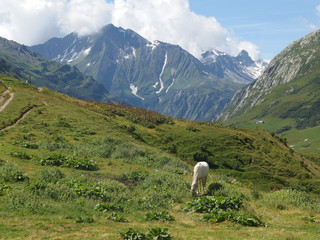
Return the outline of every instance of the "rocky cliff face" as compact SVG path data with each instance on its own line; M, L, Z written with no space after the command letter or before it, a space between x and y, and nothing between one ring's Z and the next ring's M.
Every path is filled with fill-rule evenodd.
M231 101L217 117L216 119L221 121L229 119L233 117L249 111L254 107L260 104L264 101L266 96L272 92L273 88L279 85L288 83L292 81L303 77L317 70L320 65L320 56L319 52L320 48L320 31L316 31L303 38L292 43L273 59L260 77L255 81L237 92ZM288 89L282 95L290 94L294 89Z
M158 41L151 42L131 30L127 30L110 25L106 25L99 33L89 36L80 37L75 34L71 34L62 39L52 39L42 45L32 46L33 50L48 58L75 66L84 73L92 76L106 88L111 94L124 100L131 105L157 111L163 114L178 118L182 118L194 120L212 120L223 108L237 90L254 79L244 72L244 68L236 67L236 57L232 61L232 67L222 67L217 63L224 64L229 60L218 57L218 62L209 61L210 52L206 54L207 60L204 58L202 62L178 46ZM237 58L246 66L252 64L243 51Z

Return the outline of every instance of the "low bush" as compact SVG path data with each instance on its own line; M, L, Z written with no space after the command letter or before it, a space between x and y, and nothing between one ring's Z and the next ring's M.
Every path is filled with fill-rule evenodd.
M165 240L169 240L173 238L172 237L168 232L168 230L167 228L163 228L157 227L155 228L153 228L149 229L148 233L146 235L148 240L149 239Z
M88 216L86 217L79 216L77 220L76 219L76 223L94 223L95 221L93 218Z
M149 173L145 180L138 186L137 191L141 193L138 195L144 196L144 198L138 200L137 207L142 210L147 210L157 208L165 208L169 207L174 203L181 202L181 199L186 196L189 192L189 184L184 181L179 175L174 174L163 171L154 171Z
M41 182L42 181L49 183L56 183L60 180L66 177L65 176L65 175L60 169L56 168L54 169L47 170L49 169L42 170L39 174L39 178Z
M83 170L92 171L98 170L98 167L96 163L92 160L90 160L86 158L79 158L75 156L71 157L69 157L62 155L58 154L54 154L52 155L44 156L38 160L39 164L43 165L44 166L60 166L71 167L77 169Z
M128 222L128 220L122 215L117 214L119 213L113 212L111 214L107 216L107 219L112 220L116 222Z
M167 211L151 211L149 212L148 212L144 218L144 220L149 221L174 221L174 217L170 215Z
M234 211L227 211L214 209L214 210L209 213L205 215L204 214L203 220L209 222L214 223L218 223L223 222L228 220L229 221L234 222L240 224L244 226L252 226L256 227L262 225L262 221L256 216L255 215L246 213L247 214L242 213L238 213Z
M146 235L135 230L131 228L128 229L122 233L120 233L120 239L123 240L147 240Z
M155 227L157 228L152 228L145 234L139 232L131 228L130 228L123 233L120 233L120 239L125 240L148 240L152 239L163 240L169 240L173 238L168 232L168 229L166 228Z
M0 184L0 196L3 196L5 193L7 189L8 191L9 187L9 186L5 184L1 183Z
M123 212L124 210L125 209L121 206L115 204L99 203L95 206L95 210L99 212L118 211Z
M144 180L149 174L150 173L145 170L133 170L127 173L122 175L121 178L121 179L134 182L138 182Z
M13 157L19 158L21 159L28 160L32 159L32 156L31 156L24 152L12 152L9 154Z
M238 198L220 196L218 197L203 197L195 199L190 202L187 203L187 207L184 211L190 212L209 213L213 211L214 210L218 210L220 209L225 211L234 210L239 210L242 205L242 201Z
M34 143L27 142L23 141L20 140L20 141L15 142L15 144L21 147L27 148L30 149L37 149L39 148L38 144Z
M16 182L23 181L27 179L27 177L20 168L13 164L9 163L5 163L2 165L0 165L0 181L7 182Z

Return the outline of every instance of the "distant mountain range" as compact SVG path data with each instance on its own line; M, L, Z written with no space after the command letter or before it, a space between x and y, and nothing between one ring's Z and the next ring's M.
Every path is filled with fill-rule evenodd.
M42 44L31 47L32 50L49 59L75 66L83 73L91 76L104 86L111 94L134 106L157 111L163 114L178 118L211 121L224 107L231 99L235 92L258 76L267 64L262 62L254 62L249 56L247 52L243 51L236 57L214 50L204 52L200 60L178 46L158 41L151 42L131 30L118 28L110 24L104 27L99 33L81 37L74 33L70 34L63 38L54 38Z
M76 98L114 103L118 103L123 101L110 95L103 85L94 80L93 78L82 73L75 67L48 60L36 53L30 50L25 46L9 40L0 37L0 74L4 74L38 86L47 87L56 91L67 94Z
M312 148L319 149L320 138L318 133L320 126L320 30L318 30L292 43L273 59L260 77L239 91L237 93L223 111L218 115L217 120L223 121L228 120L228 122L248 126L257 121L263 121L264 123L262 127L286 137L292 139L291 144L302 149Z

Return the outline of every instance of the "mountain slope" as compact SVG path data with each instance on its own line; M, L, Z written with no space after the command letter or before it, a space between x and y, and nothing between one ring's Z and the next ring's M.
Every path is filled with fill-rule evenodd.
M239 74L234 72L220 77L218 72L206 65L178 46L165 43L158 41L150 42L131 30L126 30L110 25L104 27L99 33L89 36L79 37L75 34L71 34L61 39L52 39L43 44L31 47L35 51L50 59L67 63L76 66L84 73L92 76L106 87L111 94L125 100L134 106L157 111L163 114L178 118L183 118L195 120L211 120L224 106L231 98L237 89L247 83L250 78L243 73Z
M146 232L152 228L154 232L164 235L167 227L169 234L178 239L221 239L222 235L229 239L244 240L290 238L300 229L307 239L318 239L317 223L320 213L318 194L320 190L320 166L293 151L285 145L282 139L260 129L237 129L217 123L199 122L179 120L141 109L118 105L79 100L44 88L40 88L0 74L0 97L8 98L8 94L14 94L13 98L0 114L0 220L1 237L8 239L57 239L118 239L121 233ZM199 160L208 160L211 169L207 181L207 196L197 197L190 193L193 165ZM181 211L192 203L205 207L209 199L210 208L218 202L219 212L228 216L228 221L224 218L212 227L211 223L200 220L205 214ZM174 222L146 221L152 214L174 218ZM226 204L239 210L224 212ZM5 103L0 99L0 108Z
M285 144L284 140L261 130L237 130L220 124L204 122L193 122L178 120L163 116L155 112L125 106L102 103L81 101L51 91L45 88L41 91L32 85L20 82L16 80L5 76L0 76L4 83L11 88L10 92L15 92L15 96L8 106L0 114L0 128L3 136L1 140L4 144L0 146L2 157L11 152L22 150L17 141L38 145L40 151L34 150L33 154L37 155L49 150L74 154L74 151L80 151L84 145L91 145L86 147L89 152L82 154L99 159L94 151L102 151L100 157L104 156L103 149L98 150L99 145L95 146L95 142L102 140L105 136L114 137L126 143L132 143L137 147L121 146L124 155L128 154L128 161L141 161L141 164L150 164L151 159L143 157L150 152L161 150L188 163L203 160L208 161L211 167L224 174L235 177L245 182L254 180L258 188L267 189L272 185L284 186L289 185L297 187L295 182L300 173L310 174L310 178L300 181L300 185L312 189L308 182L315 180L319 174L312 163L295 153ZM15 123L28 111L28 116L16 126L6 131L2 130ZM28 129L29 134L24 133L22 129ZM301 167L301 162L305 162L306 167ZM111 153L104 153L111 157ZM116 159L120 156L113 155ZM111 149L107 151L115 151Z
M261 60L257 61L253 61L245 50L243 50L235 57L229 55L223 52L216 50L210 50L202 53L202 58L201 60L204 65L208 67L208 71L211 72L220 78L229 78L236 82L247 84L251 82L260 76L262 72L268 64Z
M303 38L294 42L273 59L261 77L237 93L219 116L217 120L226 120L232 118L228 122L247 124L252 123L258 120L264 120L265 124L261 125L266 129L273 131L288 137L291 145L297 145L305 140L312 141L312 148L310 143L303 145L315 150L319 147L320 141L317 137L313 136L309 139L310 134L303 135L298 139L294 139L293 132L302 131L319 126L320 122L319 104L320 100L319 70L320 62L320 32L316 31Z
M21 80L30 82L35 85L45 87L82 99L111 102L117 102L117 99L111 96L105 88L91 77L85 75L76 68L68 65L50 61L33 52L26 47L15 42L0 38L0 73L15 77Z

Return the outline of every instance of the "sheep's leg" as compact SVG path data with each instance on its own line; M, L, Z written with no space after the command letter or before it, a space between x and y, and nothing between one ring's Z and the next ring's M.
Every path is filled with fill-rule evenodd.
M206 191L206 183L207 177L206 177L204 178L203 179L203 190L205 194Z

